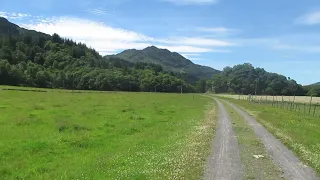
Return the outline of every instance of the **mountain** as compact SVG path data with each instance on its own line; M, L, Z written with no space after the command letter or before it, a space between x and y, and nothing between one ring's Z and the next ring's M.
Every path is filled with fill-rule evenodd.
M35 36L39 36L49 38L50 36L50 35L40 32L39 32L33 30L29 30L22 28L17 25L10 22L6 19L2 17L0 17L0 35L22 35Z
M174 52L170 52L169 50L165 49L160 49L154 46L146 48L142 50L138 50L134 49L126 50L118 54L106 57L115 57L123 59L127 61L134 62L144 62L158 64L164 67L165 70L172 71L178 73L182 70L185 71L189 81L193 82L197 81L201 79L208 79L212 77L212 75L220 73L220 71L209 67L195 64L178 53Z

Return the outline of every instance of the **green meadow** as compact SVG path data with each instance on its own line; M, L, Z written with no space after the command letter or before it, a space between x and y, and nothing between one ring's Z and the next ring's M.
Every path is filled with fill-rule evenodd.
M0 90L0 179L140 179L198 179L202 177L206 159L210 152L210 143L213 136L216 123L216 107L212 99L200 95L184 94L128 93L101 92L97 93L73 93L66 91L35 92L21 91L10 91Z

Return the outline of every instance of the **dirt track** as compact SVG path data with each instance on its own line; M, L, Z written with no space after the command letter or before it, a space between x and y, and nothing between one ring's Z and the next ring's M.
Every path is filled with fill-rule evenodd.
M216 100L218 104L219 109L219 113L218 128L216 132L216 136L213 142L213 146L212 153L208 159L208 163L207 168L205 174L205 180L237 180L242 179L243 175L242 167L240 159L238 145L232 127L229 114L223 105L220 101Z
M284 174L284 178L290 180L317 180L319 179L316 174L314 170L309 167L305 165L286 147L260 124L253 118L247 113L236 106L230 103L229 103L236 111L242 115L253 128L256 134L262 141L267 151L274 161L280 167Z
M209 156L204 178L206 180L238 180L243 179L245 174L240 158L238 144L232 126L229 114L222 103L216 98L219 110L219 116L215 139L213 141L212 150L212 154ZM264 145L267 152L271 157L276 165L280 168L283 173L283 178L290 180L319 180L314 170L311 168L303 164L294 154L277 139L252 117L249 114L233 104L229 103L241 116L243 116L248 123L253 129L258 138L260 138Z

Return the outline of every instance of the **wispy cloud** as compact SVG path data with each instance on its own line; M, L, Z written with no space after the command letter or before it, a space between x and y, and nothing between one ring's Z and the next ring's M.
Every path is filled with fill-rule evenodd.
M201 5L214 4L218 2L218 0L161 0L164 1L171 2L178 5Z
M88 12L95 15L103 15L107 14L107 10L100 8L94 8L96 9L91 9L85 10Z
M316 11L314 12L308 13L304 15L303 15L295 20L295 23L299 24L312 25L320 24L320 11Z
M188 59L193 61L197 61L202 60L201 55L201 54L196 53L190 54L184 53L186 54L181 54L182 56Z
M172 37L174 38L163 39L155 40L162 43L173 44L180 44L197 46L210 47L224 47L235 46L236 44L227 41L214 39L198 37Z
M271 48L282 50L299 51L313 53L320 53L320 46L301 46L297 45L283 44L278 44L276 45L275 45Z
M201 53L210 52L213 50L209 48L199 47L192 46L180 45L174 46L176 45L157 45L159 48L168 49L171 51L182 53Z
M222 27L200 27L195 30L202 32L215 33L228 33L236 31L237 30L233 29Z
M201 58L191 58L188 60L195 61L201 61L205 59Z
M241 39L233 40L237 43L241 45L239 46L249 46L262 47L269 48L275 50L280 50L286 52L293 52L314 53L320 53L320 44L319 42L320 38L320 34L290 34L292 35L287 35L275 37L265 38L255 38Z
M193 54L188 53L187 53L180 54L186 58L197 57L201 55L198 53L191 53Z
M219 53L231 53L232 51L224 49L213 49L212 52Z
M27 17L31 16L29 14L19 13L12 13L4 12L0 12L0 17L3 17L9 19L21 19Z

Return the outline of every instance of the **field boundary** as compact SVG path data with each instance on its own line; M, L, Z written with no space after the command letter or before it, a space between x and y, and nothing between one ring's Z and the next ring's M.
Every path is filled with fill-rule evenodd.
M234 95L214 95L218 97L237 99L240 100L250 101L251 103L260 104L271 105L269 106L280 108L285 110L290 111L296 112L300 114L316 117L320 117L320 103L317 101L320 100L320 97L315 97L309 96L311 97L304 96L302 97L308 99L309 101L305 100L301 101L302 96L294 96L290 97L286 96L256 96Z

